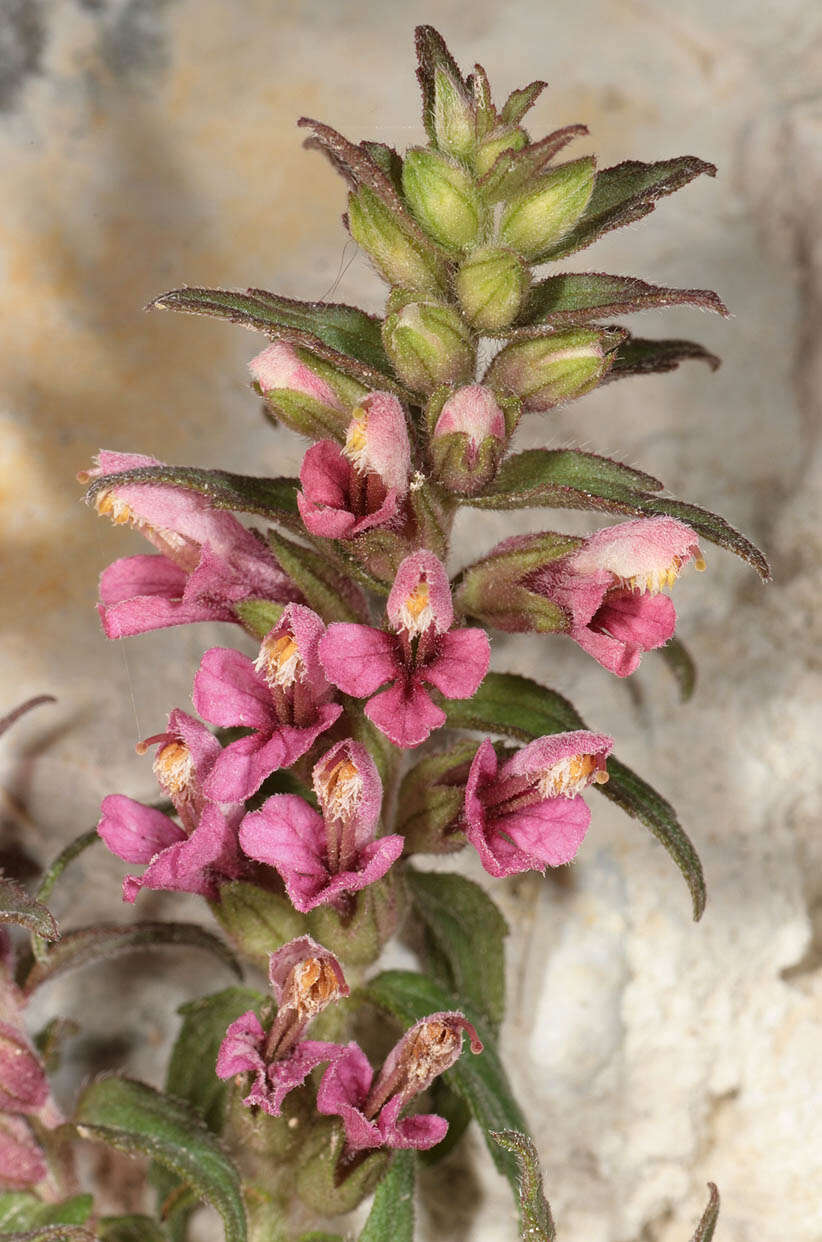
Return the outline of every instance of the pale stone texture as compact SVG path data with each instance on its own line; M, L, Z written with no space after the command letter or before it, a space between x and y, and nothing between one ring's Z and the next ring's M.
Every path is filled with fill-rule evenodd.
M822 133L822 27L816 2L586 0L555 5L444 1L434 17L464 66L484 62L498 94L543 75L552 84L531 115L532 134L583 120L603 164L694 152L720 165L718 181L702 179L567 267L633 273L660 283L716 287L736 316L727 322L683 310L639 316L639 332L697 337L726 360L716 376L692 362L673 375L618 383L549 419L532 416L521 445L581 443L637 464L662 477L672 491L718 510L769 549L777 582L764 592L746 567L708 545L709 572L676 588L682 633L701 667L698 692L683 708L659 659L650 655L630 685L614 682L567 641L498 640L494 664L541 677L572 698L592 727L616 733L619 752L674 801L704 860L711 897L703 923L692 925L682 882L649 834L600 799L580 862L554 882L531 877L494 886L515 928L505 1052L537 1137L562 1237L590 1242L685 1242L715 1178L724 1197L717 1242L819 1242L822 1163L819 1056L822 1003L822 849L819 843L820 640L818 615L822 478L819 443ZM2 374L4 703L52 690L60 702L23 722L3 745L5 861L41 863L92 822L105 792L150 793L148 763L133 756L133 741L162 727L168 708L187 702L194 665L205 646L237 635L201 627L107 645L91 613L97 572L113 558L139 549L138 538L108 528L82 506L72 477L100 446L255 473L295 473L301 445L265 426L246 384L245 363L263 340L221 323L140 312L151 297L182 282L271 288L291 296L336 298L380 309L382 289L339 226L343 186L317 154L303 154L293 120L308 112L350 134L404 146L420 139L411 28L435 14L415 1L374 6L173 0L7 2L0 6L0 146L6 190L0 237L4 273ZM121 1064L156 1081L176 1002L229 982L222 969L190 954L87 970L42 995L35 1017L60 1009L87 1020L89 1033L70 1044L63 1089L92 1067ZM511 1198L474 1136L449 1163L447 1185L426 1173L425 1237L514 1238ZM119 865L100 850L78 862L54 903L58 916L119 918ZM197 903L142 896L142 916L199 917ZM559 512L544 524L590 530L588 519ZM483 522L489 543L513 526L498 516ZM537 526L539 515L517 514L516 529Z

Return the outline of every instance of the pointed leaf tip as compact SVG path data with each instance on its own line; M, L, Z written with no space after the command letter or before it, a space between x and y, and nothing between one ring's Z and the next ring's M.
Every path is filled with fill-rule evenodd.
M720 1198L717 1186L710 1181L708 1185L709 1193L709 1201L692 1238L690 1242L711 1242L718 1218L720 1206Z
M550 1207L544 1193L542 1174L537 1151L531 1137L513 1130L490 1131L490 1137L501 1146L515 1155L520 1171L519 1196L521 1238L523 1242L555 1242L556 1231Z

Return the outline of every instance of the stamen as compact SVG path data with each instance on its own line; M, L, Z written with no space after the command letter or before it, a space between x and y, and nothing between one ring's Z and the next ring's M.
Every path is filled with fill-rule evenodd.
M408 1086L413 1089L414 1083L423 1083L427 1084L444 1069L452 1064L455 1050L461 1045L462 1032L438 1021L432 1021L422 1024L413 1041L407 1049L407 1072Z
M266 639L261 646L254 668L261 674L268 684L286 688L291 686L298 680L302 680L305 672L305 667L293 636L286 632L272 639Z
M399 611L401 623L411 636L420 634L427 630L434 620L428 583L422 578L406 598Z
M605 784L609 778L607 771L600 767L598 757L590 754L581 754L563 759L541 774L538 781L538 788L542 798L551 798L560 796L571 798L576 796L591 783Z
M291 986L287 989L288 1001L295 1006L302 1020L308 1021L341 996L342 992L337 975L328 961L315 957L311 957L298 964L292 973Z
M342 759L333 766L329 772L315 775L315 790L328 820L346 819L356 813L361 795L363 783L361 774L355 764L349 759Z
M194 773L194 763L190 750L184 742L178 740L167 743L159 749L154 759L153 770L160 786L170 795L178 795L186 792L191 784Z
M345 456L356 470L361 473L365 473L371 468L368 461L367 422L367 412L360 408L355 410L347 431L343 452Z
M98 515L110 517L114 524L125 524L135 522L135 517L129 505L115 495L109 488L98 494L95 501L95 507Z
M655 594L667 587L673 586L688 558L675 555L667 567L660 569L652 569L644 573L620 579L621 585L625 588L642 594L647 593ZM697 570L701 571L705 569L705 562L698 552L693 560Z

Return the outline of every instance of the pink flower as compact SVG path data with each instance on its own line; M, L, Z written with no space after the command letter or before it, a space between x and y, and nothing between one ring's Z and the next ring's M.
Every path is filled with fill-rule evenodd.
M306 452L300 474L302 489L296 498L305 527L311 534L331 538L351 538L365 530L388 525L397 517L400 503L407 494L411 462L409 441L403 409L396 397L386 392L375 392L366 397L353 413L342 451L333 439L321 440Z
M500 767L494 747L488 738L480 745L473 760L466 787L464 813L466 838L476 847L485 871L498 878L526 870L542 870L547 866L557 867L574 859L590 822L590 810L579 795L591 782L602 783L608 779L605 763L614 741L610 737L582 730L543 737L520 749Z
M331 1060L341 1052L340 1045L321 1041L302 1040L302 1035L308 1024L331 1003L350 994L337 958L307 936L292 941L269 958L269 975L278 1007L277 1015L267 1034L253 1011L248 1011L229 1026L220 1048L216 1066L217 1075L224 1080L245 1072L253 1075L250 1091L243 1101L250 1107L261 1107L274 1117L280 1114L283 1100L290 1091L303 1083L310 1072L321 1062Z
M403 851L404 839L399 834L374 839L382 801L382 785L374 762L363 746L347 738L333 746L313 768L313 785L322 813L318 814L308 803L296 795L273 795L260 809L245 816L240 829L240 844L248 856L278 869L294 908L304 913L323 903L346 909L348 896L381 879Z
M334 389L303 361L292 346L282 342L274 342L253 358L248 365L252 376L264 395L282 389L292 391L334 408L342 412L344 408Z
M126 483L99 491L94 498L97 511L119 524L131 523L160 551L160 556L142 555L120 559L107 568L101 576L99 611L107 637L118 638L178 624L208 620L237 621L233 604L250 597L285 602L299 598L298 592L260 538L228 512L212 509L205 497L187 489L163 483ZM100 451L96 467L80 476L84 481L162 463L149 456Z
M693 560L697 569L704 569L696 533L688 526L672 518L661 516L625 522L596 532L576 552L539 570L528 582L528 590L544 596L567 611L570 617L569 636L608 670L624 678L638 667L642 653L666 644L674 634L676 617L672 601L658 592L673 584L684 565Z
M479 628L452 629L453 611L450 588L443 565L431 551L420 550L402 560L387 602L387 615L394 634L353 623L332 623L320 643L319 654L328 678L345 693L368 700L364 714L398 746L406 748L418 745L445 722L445 713L433 703L422 683L432 686L450 698L471 698L486 674L490 657L489 637ZM388 681L392 684L378 695L374 692Z
M141 751L154 744L159 746L153 765L159 784L174 805L183 827L162 812L122 795L110 795L103 800L98 832L112 853L129 863L148 864L142 876L126 876L123 885L123 899L133 903L141 887L197 893L210 899L216 898L222 880L239 877L244 871L236 837L243 808L233 807L224 812L205 797L203 785L219 754L220 744L203 725L176 708L169 717L168 730L141 743Z
M472 1024L459 1012L439 1012L431 1015L412 1026L389 1054L376 1080L367 1058L358 1045L352 1042L330 1063L318 1091L317 1104L319 1113L341 1117L346 1133L346 1155L379 1147L428 1149L442 1140L448 1129L448 1121L434 1114L417 1115L401 1119L400 1115L413 1098L426 1090L436 1077L452 1066L461 1054L463 1029L469 1035L472 1053L479 1054L483 1047Z
M197 711L208 721L222 727L246 726L255 732L231 743L219 753L203 786L208 797L221 802L240 802L254 794L269 774L277 769L290 767L339 716L343 707L329 701L333 693L318 658L318 643L325 630L322 620L309 608L292 603L263 641L256 662L236 650L215 647L206 652L195 677L193 699Z

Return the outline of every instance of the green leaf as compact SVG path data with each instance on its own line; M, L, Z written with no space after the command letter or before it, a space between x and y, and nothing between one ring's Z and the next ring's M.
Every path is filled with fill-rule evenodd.
M503 124L517 124L533 106L548 84L540 80L536 80L525 87L514 90L508 97L500 112L500 119Z
M83 1226L92 1212L93 1202L91 1194L79 1195L58 1203L45 1203L29 1192L0 1193L0 1237L5 1238L10 1234L38 1230L43 1227L64 1225Z
M131 925L103 924L80 929L67 933L56 946L50 949L46 957L34 964L25 979L24 988L28 994L47 981L68 970L113 958L132 951L153 947L184 946L206 950L220 959L239 978L243 973L232 951L216 936L195 923L139 922Z
M711 1242L718 1218L720 1206L720 1198L716 1184L708 1182L709 1201L692 1238L691 1242Z
M437 1078L429 1089L431 1104L431 1112L448 1120L448 1130L443 1140L432 1148L419 1152L419 1159L427 1165L435 1165L457 1147L472 1119L471 1110L463 1097L456 1094L453 1090L442 1078Z
M534 178L547 171L552 160L573 139L589 134L588 126L581 124L572 124L518 150L508 149L501 152L490 169L478 182L488 203L494 203L513 197L521 191L528 189Z
M111 487L127 484L161 483L193 491L205 497L212 508L255 514L297 529L302 529L296 498L300 480L287 477L255 477L193 467L160 465L136 468L95 478L87 489L86 498L90 503L101 492Z
M423 122L427 133L432 143L436 146L435 103L435 81L437 73L444 74L453 86L454 90L466 101L470 100L470 95L463 77L443 38L432 25L420 25L415 28L415 43L418 62L417 76L423 96Z
M232 881L221 885L219 902L213 904L212 909L215 916L242 953L263 969L267 969L269 955L286 943L305 932L305 919L284 896L261 888L257 885L243 881Z
M299 544L273 531L268 531L268 540L271 548L284 570L302 592L308 604L327 622L336 621L361 622L367 618L367 605L361 591L350 579L346 579L330 560L328 556Z
M656 494L664 487L658 479L616 461L590 453L567 449L553 450L531 449L512 456L504 462L489 490L480 496L462 498L462 504L489 510L540 507L584 509L640 516L668 515L688 524L702 537L735 554L752 566L765 582L770 579L770 568L762 552L722 517L693 504Z
M660 650L663 659L676 680L681 702L687 702L692 696L696 685L697 673L696 666L687 648L678 638L674 637Z
M30 931L46 940L54 941L59 939L60 935L56 922L47 907L35 899L13 880L0 875L0 922L11 922L25 927Z
M526 1242L555 1242L556 1232L550 1207L544 1195L542 1176L537 1152L533 1142L527 1135L511 1130L494 1132L491 1137L501 1146L515 1155L519 1164L521 1175L519 1190L521 1241Z
M636 375L665 373L675 370L683 360L701 360L707 363L712 371L717 371L722 361L697 343L686 340L674 339L651 340L630 336L617 347L613 355L613 364L602 380L602 384Z
M145 1215L133 1214L102 1217L98 1224L97 1231L100 1242L167 1242L166 1235L158 1223L152 1218Z
M216 1208L223 1220L226 1242L246 1242L247 1233L239 1174L205 1124L188 1106L141 1083L126 1078L105 1078L92 1083L81 1095L74 1122L82 1137L105 1143L130 1155L147 1155L171 1170Z
M708 290L670 288L652 285L636 278L596 273L562 273L539 282L531 290L525 307L516 326L544 324L559 326L577 324L606 315L624 314L652 308L680 305L691 305L727 316L729 312L716 293Z
M362 364L347 372L360 378L365 370L381 380L392 371L383 349L379 319L357 308L339 304L293 300L259 289L240 291L185 287L161 295L150 304L149 309L173 310L222 318L265 333L273 339L283 339L307 347L337 366L341 360Z
M2 1233L3 1242L96 1242L96 1234L80 1226L62 1225L43 1225L30 1230L20 1232Z
M498 1052L492 1031L479 1012L452 995L432 980L416 972L394 970L383 972L369 982L361 995L396 1018L402 1026L408 1026L434 1012L460 1009L473 1022L484 1045L484 1052L477 1057L467 1050L443 1078L465 1100L482 1129L492 1157L499 1171L507 1177L516 1191L518 1181L516 1161L490 1138L490 1131L504 1129L527 1130L524 1118L515 1100Z
M502 734L526 742L548 734L588 727L570 702L555 692L527 678L517 675L490 672L471 700L444 700L449 727L474 729ZM645 781L612 755L607 762L610 781L595 788L648 828L670 854L683 875L692 897L694 919L698 920L704 911L706 895L702 866L693 845L682 827L672 806Z
M414 1153L410 1150L400 1150L394 1153L389 1170L378 1185L368 1218L359 1236L359 1242L413 1242L414 1232L414 1194L415 1176Z
M681 188L702 173L712 176L716 174L715 166L691 155L653 163L627 161L598 173L593 193L584 213L576 226L557 243L537 257L535 263L562 258L590 245L606 232L638 220L653 211L657 200Z
M504 1014L505 1004L505 966L504 939L508 932L507 923L492 899L479 885L455 873L421 872L408 867L405 873L413 901L436 951L434 977L441 985L482 1014L497 1035ZM445 969L436 970L437 960Z
M233 604L234 610L243 626L262 641L280 619L284 610L284 605L261 599L246 599Z

